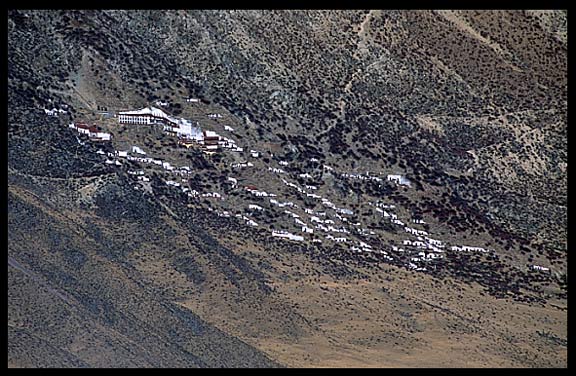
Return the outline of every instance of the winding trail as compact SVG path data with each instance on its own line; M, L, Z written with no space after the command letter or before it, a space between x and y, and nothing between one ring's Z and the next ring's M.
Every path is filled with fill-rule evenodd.
M377 10L370 10L365 16L363 20L359 25L357 47L353 54L353 58L360 62L362 55L368 53L367 40L368 27L370 22L375 15L379 15L381 11ZM345 118L345 108L347 104L343 97L350 93L353 83L364 69L360 66L351 76L350 80L346 84L343 89L343 94L338 102L339 114L339 118L344 121ZM328 131L332 128L330 127L327 131Z
M72 299L66 296L60 292L51 287L47 282L42 279L35 273L31 271L23 265L21 264L12 257L8 255L8 265L20 271L30 278L46 288L50 292L69 304L74 305L75 303Z
M437 10L436 13L452 24L457 28L490 48L501 58L503 62L516 72L523 72L523 70L515 65L509 60L512 54L508 51L503 46L487 37L483 36L475 29L460 15L458 11L446 10Z

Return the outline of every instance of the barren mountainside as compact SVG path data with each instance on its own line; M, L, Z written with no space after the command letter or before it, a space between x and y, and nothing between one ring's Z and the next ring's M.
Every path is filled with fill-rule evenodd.
M8 16L8 359L10 367L399 367L567 367L567 16L565 11L223 10L160 11L156 10L10 10ZM119 115L144 108L169 120L201 127L204 140L194 143L165 125L123 122ZM111 137L110 141L94 138L84 123Z

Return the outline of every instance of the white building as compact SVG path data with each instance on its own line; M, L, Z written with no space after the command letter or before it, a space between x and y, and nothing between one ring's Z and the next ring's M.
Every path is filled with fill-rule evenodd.
M411 185L410 181L401 175L387 175L387 181L391 181L401 185L405 185L409 186Z
M135 153L143 155L146 155L146 152L145 152L140 148L137 146L133 146L132 148L132 152Z
M119 123L126 124L140 124L144 125L161 124L172 124L176 125L178 122L163 111L157 108L153 107L147 107L139 110L126 111L122 111L118 113L118 117Z
M434 246L440 247L444 247L444 245L442 241L426 237L425 239L427 243L428 243Z
M93 141L110 141L112 136L111 135L111 134L104 132L97 132L95 133L90 133L89 135Z
M370 249L373 247L368 244L362 241L358 241L359 245L363 248L367 248Z
M489 252L489 251L481 247L461 246L452 246L450 249L454 251L474 252L481 252L485 253Z
M223 197L218 193L216 192L210 192L212 193L208 193L202 194L202 197L221 198L220 199Z
M301 231L305 233L313 233L313 229L308 227L304 225L303 227L302 225L302 229Z
M148 125L159 124L164 125L164 130L174 133L179 136L199 141L203 140L203 135L201 129L188 120L180 118L175 118L167 114L160 109L151 106L139 110L127 111L122 111L118 113L118 121L122 124L131 124Z
M287 214L291 215L293 218L297 218L301 217L299 215L288 210L285 210L284 213Z
M181 137L186 139L195 141L200 143L204 141L204 136L202 131L198 124L199 123L194 124L190 121L185 119L179 119L178 126L172 128L175 132L178 137Z
M278 168L268 167L268 170L273 172L275 173L284 174L287 173L283 170Z
M210 138L217 138L219 139L220 137L216 132L209 130L205 130L204 133L205 137Z
M304 239L304 237L300 235L296 235L289 233L286 231L274 231L276 230L272 231L272 236L275 237L285 238L291 240L299 241L303 241Z
M250 219L248 219L246 223L250 226L257 227L258 225L254 220Z

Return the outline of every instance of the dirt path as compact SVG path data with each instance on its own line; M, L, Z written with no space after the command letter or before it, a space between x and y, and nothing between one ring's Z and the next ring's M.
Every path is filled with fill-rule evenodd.
M70 298L57 291L48 285L45 281L40 278L34 273L10 256L8 256L8 265L22 272L29 277L35 281L42 285L51 293L55 295L66 302L73 305L74 303Z
M455 25L457 28L471 36L489 47L502 58L503 61L512 69L518 72L522 72L523 70L513 64L505 58L511 54L504 50L501 45L493 41L488 38L484 37L478 32L469 24L463 19L459 17L455 11L447 10L440 10L435 12L448 21Z
M357 47L353 55L356 60L360 60L362 55L368 53L367 41L367 37L370 22L374 16L380 14L380 10L370 10L365 16L359 27L357 34L358 38ZM345 108L347 104L343 97L350 93L353 83L364 69L360 66L352 75L350 79L344 87L342 96L338 102L339 114L340 119L344 120L345 116Z

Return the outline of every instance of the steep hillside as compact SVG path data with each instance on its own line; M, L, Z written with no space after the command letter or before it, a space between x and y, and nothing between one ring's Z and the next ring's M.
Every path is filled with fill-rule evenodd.
M429 366L565 367L567 335L567 19L565 11L396 11L385 10L295 11L52 11L11 10L8 15L8 95L9 365L16 367L124 367ZM119 123L119 112L156 106L173 118L183 117L220 136L218 151L180 140L164 126ZM98 141L79 133L83 122L111 135L112 141Z

